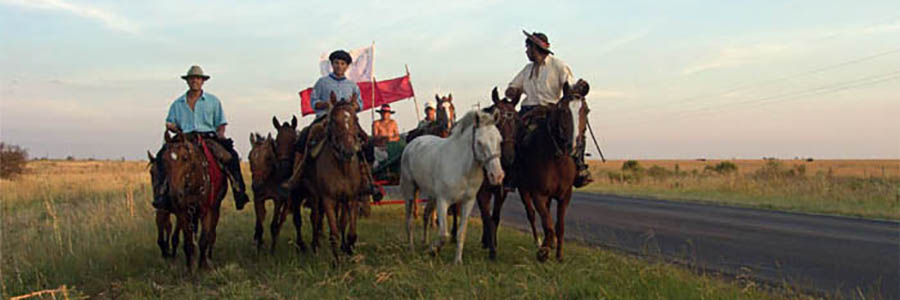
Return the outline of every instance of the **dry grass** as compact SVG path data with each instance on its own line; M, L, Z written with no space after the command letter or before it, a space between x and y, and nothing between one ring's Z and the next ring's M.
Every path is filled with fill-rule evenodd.
M454 251L443 251L438 258L406 252L401 207L386 207L373 210L373 218L361 220L359 252L347 265L335 269L330 266L330 255L326 250L316 254L298 254L289 246L292 230L288 224L279 244L283 245L275 255L257 255L251 243L253 215L250 211L235 212L229 198L224 208L215 255L217 266L215 271L189 275L184 272L182 252L174 263L160 259L156 243L147 172L142 162L37 162L29 165L30 171L17 182L0 181L2 212L1 266L3 298L66 285L73 297L110 298L385 298L544 298L641 299L809 299L789 290L772 293L747 280L727 281L713 275L700 274L683 267L648 261L572 243L567 249L568 259L562 263L537 263L534 259L534 247L529 236L505 229L501 236L500 260L488 262L485 250L478 248L480 224L473 220L465 254L466 264L461 266L448 265Z
M810 162L801 160L768 161L760 160L708 161L686 160L641 160L641 171L622 171L624 161L590 162L596 182L580 191L657 197L672 200L709 202L771 209L856 216L872 218L900 219L900 160L819 160ZM723 162L731 162L737 166L737 172L723 174L707 169Z

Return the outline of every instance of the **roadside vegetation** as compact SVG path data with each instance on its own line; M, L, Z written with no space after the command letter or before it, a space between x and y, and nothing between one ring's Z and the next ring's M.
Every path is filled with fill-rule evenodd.
M356 255L337 268L332 268L328 251L302 254L289 245L293 235L292 224L286 224L276 254L257 254L252 242L253 209L236 212L230 199L226 199L214 256L215 270L186 274L182 252L173 262L162 259L155 243L155 232L146 165L140 162L84 162L43 161L30 163L27 172L18 181L0 180L2 211L2 264L2 299L66 285L70 298L192 298L381 298L530 298L645 299L805 299L810 298L787 289L770 290L742 277L727 279L687 267L649 260L573 243L567 244L567 259L563 262L536 263L535 248L529 235L502 228L498 261L489 261L485 250L480 248L480 222L472 221L464 255L464 266L452 265L452 247L447 247L437 259L423 253L420 223L416 234L418 250L410 254L406 249L402 206L376 207L371 218L361 220L359 248ZM307 223L304 227L305 240L309 242L309 227Z
M761 160L709 161L644 161L630 160L626 161L590 162L596 182L578 191L656 197L669 200L694 201L780 210L900 220L900 160L839 160L821 161L809 159L786 160L766 159Z

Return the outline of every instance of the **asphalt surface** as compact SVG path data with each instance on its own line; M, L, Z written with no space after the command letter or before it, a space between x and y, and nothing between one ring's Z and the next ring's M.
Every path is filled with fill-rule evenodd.
M709 271L750 278L776 286L782 286L787 283L794 288L831 295L837 293L856 298L860 291L868 297L873 295L886 299L900 299L900 223L896 222L832 216L791 213L754 209L595 194L575 193L569 207L566 220L566 239L617 249L642 256L659 257ZM531 232L520 198L513 192L506 200L501 218L501 227L511 227ZM504 255L501 244L497 255ZM539 218L536 225L542 236Z

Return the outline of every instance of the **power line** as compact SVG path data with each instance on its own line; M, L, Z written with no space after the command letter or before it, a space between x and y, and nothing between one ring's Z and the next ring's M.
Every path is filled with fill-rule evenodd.
M771 84L811 75L846 66L864 62L893 54L900 53L900 48L894 48L889 50L858 58L834 64L823 66L806 71L790 75L739 86L715 93L693 96L679 99L660 104L649 104L624 113L634 113L646 111L647 109L656 108L662 105L682 104L694 102L698 100L719 96L725 96L733 93L751 88L770 85Z

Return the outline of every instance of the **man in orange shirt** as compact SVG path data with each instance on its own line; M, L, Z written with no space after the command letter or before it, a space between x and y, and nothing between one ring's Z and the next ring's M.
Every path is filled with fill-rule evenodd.
M396 121L390 118L393 112L388 104L383 104L379 110L375 110L382 116L380 120L375 121L373 125L374 129L373 135L378 142L392 142L399 141L400 137Z

